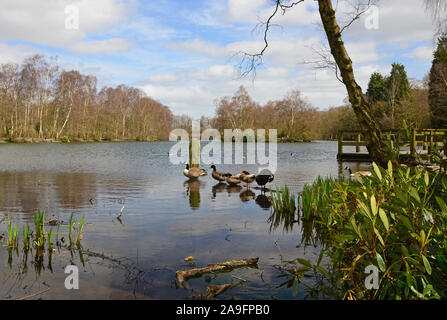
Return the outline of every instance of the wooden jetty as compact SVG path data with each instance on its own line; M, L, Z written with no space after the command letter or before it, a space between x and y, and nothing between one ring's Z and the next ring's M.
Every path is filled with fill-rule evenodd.
M430 156L432 148L442 148L444 152L444 155L447 155L447 143L445 143L447 136L447 129L412 129L409 138L405 138L402 131L389 131L384 133L384 140L386 134L391 135L396 148L398 148L401 159L410 158L414 159L418 156L425 160ZM364 133L360 131L353 131L341 130L338 134L338 149L337 160L344 162L372 162L368 152L361 151L361 146L366 146L367 144L364 138ZM355 147L355 152L344 152L344 148L345 146ZM400 150L405 147L408 150Z

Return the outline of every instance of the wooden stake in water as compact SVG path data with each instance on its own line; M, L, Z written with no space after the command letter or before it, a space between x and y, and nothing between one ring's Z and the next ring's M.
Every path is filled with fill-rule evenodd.
M193 120L192 125L192 139L190 140L189 153L189 159L190 167L193 167L198 168L200 163L200 154L201 150L200 141L200 121L198 120Z

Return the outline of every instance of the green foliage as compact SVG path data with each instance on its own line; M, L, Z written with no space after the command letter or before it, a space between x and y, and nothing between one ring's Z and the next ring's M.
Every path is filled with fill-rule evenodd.
M45 248L45 244L48 243L48 249L50 253L53 251L53 235L58 235L59 231L57 233L53 233L53 229L51 227L48 233L45 230L45 210L38 210L34 216L34 231L31 233L29 225L24 225L22 230L23 238L23 248L26 253L33 248L40 252ZM82 217L79 222L78 233L76 237L74 236L76 221L71 214L70 216L69 229L69 233L70 247L76 243L79 249L81 245L82 236L85 224L85 217ZM19 229L17 225L13 225L9 215L8 220L7 233L8 231L7 246L10 248L18 248L19 244ZM76 242L72 240L76 238ZM56 243L58 243L57 239Z
M447 48L447 37L443 35L439 40L437 49L434 54L434 58L429 77L429 101L431 114L432 126L435 128L445 128L447 124Z
M398 102L402 99L406 97L410 92L410 87L406 71L404 65L397 63L392 63L392 69L389 76L384 77L379 72L375 72L371 75L370 80L368 86L367 95L371 98L373 102L382 101L388 101L392 98Z
M8 217L8 225L7 229L8 233L8 244L7 242L8 247L17 247L18 243L18 226L16 225L13 226L9 215Z
M393 63L391 72L389 77L386 78L389 95L393 95L397 102L399 102L408 95L410 91L410 87L406 71L404 65L396 63Z
M307 271L312 270L318 272L326 279L319 288L312 288L336 298L353 299L438 299L447 297L447 203L447 176L442 173L429 172L418 168L394 169L390 161L386 169L373 164L372 177L357 177L349 182L319 179L312 185L304 188L301 197L301 205L298 214L303 226L310 221L316 228L324 245L324 254L328 259L327 265L320 265L321 259L315 267L307 260L298 261ZM365 286L365 268L370 265L375 265L380 269L379 290L367 290ZM296 277L300 274L298 267Z
M387 88L387 82L386 78L381 75L380 73L376 72L374 72L371 76L368 86L367 94L372 100L373 101L386 101L387 99L387 94L386 96Z
M62 136L60 139L61 142L64 143L70 143L70 139L66 136Z
M434 53L434 62L432 63L447 63L447 35L442 35L438 40L438 45L436 50Z

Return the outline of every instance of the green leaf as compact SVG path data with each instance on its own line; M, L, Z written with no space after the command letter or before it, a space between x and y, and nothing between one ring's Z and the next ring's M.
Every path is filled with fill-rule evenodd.
M384 241L378 230L374 227L374 231L382 245L385 246Z
M328 280L330 277L330 276L326 270L320 266L316 266L317 271L318 269Z
M410 191L410 195L419 202L421 201L418 193L412 186L409 191Z
M388 161L388 169L387 169L389 177L392 179L393 177L393 169L392 162L390 161Z
M400 220L409 231L413 231L413 227L411 222L408 217L401 215L399 218Z
M375 162L373 162L373 165L372 163L374 171L378 177L381 182L382 180L382 176L379 168Z
M436 196L436 200L440 208L444 214L447 214L447 206L445 202L440 198Z
M358 204L364 213L369 217L371 217L371 214L369 209L365 204L363 201L359 200L358 199Z
M299 258L296 260L301 264L306 267L311 268L313 267L309 261L305 259Z
M423 255L422 254L422 258L424 265L425 269L430 276L432 272L432 270L431 266L427 258Z
M429 284L424 288L423 293L424 297L425 296L433 290L433 286Z
M377 211L378 207L377 208L377 203L376 199L374 195L372 195L370 200L371 210L372 213L374 217L375 216L377 215Z
M426 170L424 177L425 185L428 186L429 184L429 176L427 171Z
M385 262L384 261L382 257L379 253L376 253L376 256L378 264L379 269L383 272L385 272L386 268Z
M381 220L385 227L388 232L389 230L389 222L387 216L385 212L381 207L379 210L379 215L381 219Z
M405 257L409 257L409 253L407 248L403 245L401 245L401 249L403 254Z

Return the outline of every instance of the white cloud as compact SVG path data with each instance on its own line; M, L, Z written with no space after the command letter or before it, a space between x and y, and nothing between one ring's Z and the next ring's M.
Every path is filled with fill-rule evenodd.
M150 82L155 83L168 83L175 82L179 80L179 77L176 75L172 73L162 73L164 74L159 74L150 76Z
M407 58L408 57L421 60L431 61L433 58L433 54L434 50L433 46L422 46L415 48L411 53L407 54Z
M0 64L10 63L14 63L18 64L22 63L24 59L38 53L37 50L27 46L19 45L15 46L9 45L5 43L0 43Z
M419 0L388 0L378 2L379 14L379 30L373 29L367 30L365 26L365 20L366 16L362 17L359 22L354 23L351 27L346 30L346 35L351 36L360 37L364 40L374 41L380 43L408 44L409 43L430 40L433 38L433 29L432 20L430 14L425 11L423 1Z
M84 42L79 42L69 46L70 50L76 53L85 54L95 54L110 53L123 52L134 46L135 44L134 42L129 40L116 38L111 38L113 39L100 40Z
M33 43L47 45L64 48L84 48L92 52L91 43L84 43L88 34L105 30L122 21L131 11L133 0L131 0L131 3L119 0L74 0L69 2L57 0L47 0L43 1L27 0L2 0L2 7L0 11L0 40L21 40ZM65 9L68 4L79 8L79 30L66 29L65 22L67 16ZM109 42L95 43L103 47L106 46L114 50L117 41L113 39Z

